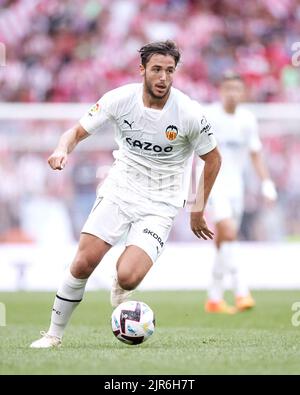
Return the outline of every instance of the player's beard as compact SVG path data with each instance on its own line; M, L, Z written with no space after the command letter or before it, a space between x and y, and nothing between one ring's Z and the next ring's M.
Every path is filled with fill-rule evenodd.
M162 95L156 95L153 90L152 85L147 79L147 77L145 74L145 81L144 79L145 85L145 87L147 92L152 98L157 100L158 99L163 99L167 96L169 95L172 84L171 84L167 87L166 92Z

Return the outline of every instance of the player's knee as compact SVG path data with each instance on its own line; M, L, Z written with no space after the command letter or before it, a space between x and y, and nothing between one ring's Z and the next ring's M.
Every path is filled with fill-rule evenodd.
M91 274L95 268L95 263L88 259L86 256L82 255L77 255L74 260L71 267L71 271L73 275L77 278L88 278Z
M118 282L122 289L123 288L125 290L132 290L136 288L139 282L138 276L132 273L121 272L119 273L118 274Z
M226 229L222 234L221 240L219 241L224 242L232 242L236 240L237 234L236 236L236 231L232 229Z

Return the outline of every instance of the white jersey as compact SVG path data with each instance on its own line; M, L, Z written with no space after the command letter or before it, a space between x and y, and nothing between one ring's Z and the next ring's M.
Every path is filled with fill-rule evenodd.
M250 152L256 152L260 150L262 145L258 133L258 127L257 122L253 114L246 109L238 107L233 115L225 112L221 103L217 103L204 108L211 121L218 144L222 158L222 165L218 176L213 188L211 195L218 194L228 194L232 196L242 196L244 188L243 176Z
M215 139L210 125L203 114L203 110L200 105L175 88L171 88L170 96L162 110L148 108L144 106L142 98L143 84L129 84L106 93L80 120L82 127L90 134L101 132L105 123L112 120L116 127L116 138L119 148L114 154L115 162L101 188L99 193L135 203L138 197L146 198L158 202L163 202L178 207L182 207L186 198L190 179L191 155L194 151L198 155L204 155L216 147Z

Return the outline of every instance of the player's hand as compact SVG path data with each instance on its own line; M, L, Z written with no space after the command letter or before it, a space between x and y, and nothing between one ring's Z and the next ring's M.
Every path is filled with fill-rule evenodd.
M190 222L191 228L194 234L199 238L201 238L205 240L209 239L213 239L214 233L210 230L208 228L202 212L192 212L191 215Z
M276 201L278 196L277 193L275 186L272 180L268 179L267 179L263 181L261 185L261 191L267 205L273 205Z
M65 166L67 162L68 153L61 151L54 151L52 155L48 158L48 162L50 166L53 170L62 170Z

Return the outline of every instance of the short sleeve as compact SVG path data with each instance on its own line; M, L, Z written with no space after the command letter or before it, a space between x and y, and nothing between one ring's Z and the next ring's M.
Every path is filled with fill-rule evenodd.
M188 134L188 138L194 150L197 155L201 156L209 152L215 148L217 144L211 124L206 114L205 115L202 108L199 104L199 107L195 105L195 111L197 111L196 117L194 115L194 120L191 129Z
M258 123L255 117L252 113L249 113L249 117L248 115L247 120L246 129L247 129L246 133L248 137L248 147L251 152L257 152L261 150L262 146L262 144L259 136L258 127Z
M111 101L106 93L104 96L93 105L79 121L82 127L90 134L94 134L100 131L106 127L113 119L113 115L111 109Z

